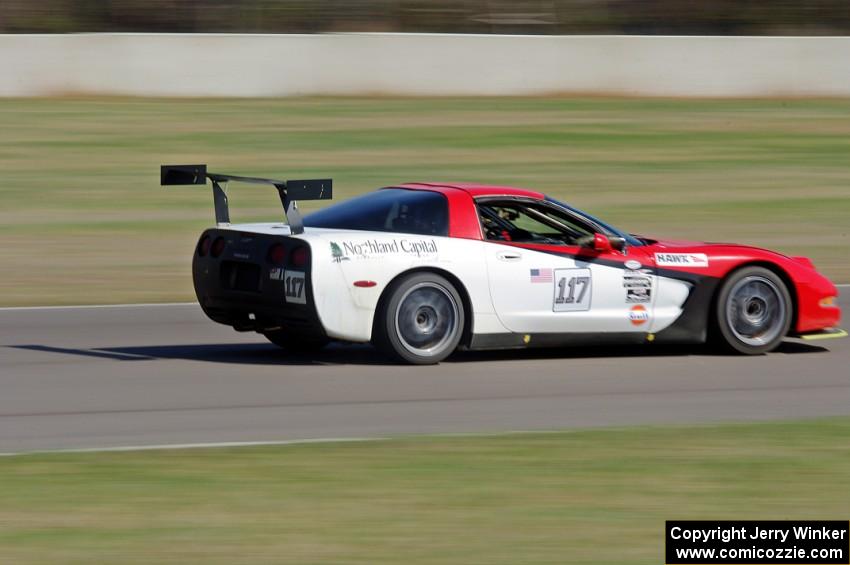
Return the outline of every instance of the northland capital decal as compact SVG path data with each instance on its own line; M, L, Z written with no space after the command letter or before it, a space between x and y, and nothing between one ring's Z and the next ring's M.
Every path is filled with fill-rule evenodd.
M434 239L395 239L387 241L381 241L374 239L358 242L344 241L341 246L336 242L331 242L330 246L332 258L335 262L350 260L351 257L370 257L395 254L404 255L414 255L418 257L430 255L435 255L438 251L437 244Z

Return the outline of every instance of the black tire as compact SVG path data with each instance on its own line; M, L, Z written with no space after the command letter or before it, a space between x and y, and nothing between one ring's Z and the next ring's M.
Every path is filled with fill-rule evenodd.
M393 283L387 290L376 313L373 335L373 344L389 356L404 363L422 365L439 363L456 349L463 334L465 319L462 299L454 285L442 276L428 272L419 272L404 276Z
M320 350L326 346L330 341L328 338L321 336L300 335L286 330L275 330L277 331L267 332L263 334L270 342L290 352L298 354L306 354L313 353Z
M728 351L749 355L754 355L766 353L776 348L788 332L793 314L793 305L790 294L785 284L778 275L768 269L753 266L743 268L730 274L720 288L715 306L714 319L714 341Z

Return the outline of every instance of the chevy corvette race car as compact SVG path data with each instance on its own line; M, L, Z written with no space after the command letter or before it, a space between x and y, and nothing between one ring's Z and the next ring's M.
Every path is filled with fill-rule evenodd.
M208 318L239 330L259 332L276 344L297 352L320 347L333 340L371 343L400 361L418 364L438 363L459 347L475 349L622 343L703 343L710 339L735 352L755 355L773 350L784 337L839 337L847 334L836 328L840 318L836 287L807 259L742 245L658 240L632 235L537 191L463 183L415 183L386 187L301 217L296 200L332 198L331 180L285 181L208 173L205 165L162 166L162 185L212 184L217 225L203 232L194 253L192 271L197 298ZM286 221L257 224L230 224L225 184L231 181L267 184L278 189Z

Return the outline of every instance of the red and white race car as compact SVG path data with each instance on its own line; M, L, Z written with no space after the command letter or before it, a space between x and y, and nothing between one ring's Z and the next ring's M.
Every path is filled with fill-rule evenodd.
M628 234L566 204L532 190L463 183L411 183L384 188L300 217L295 200L331 198L330 180L283 181L207 173L204 165L163 166L162 184L203 184L212 180L218 225L202 233L193 259L193 279L200 306L211 319L243 331L257 331L276 344L298 351L320 347L331 341L370 342L400 361L420 364L437 363L459 347L474 349L621 343L703 343L710 339L742 354L760 354L774 349L785 336L839 337L847 334L836 328L840 318L836 287L816 270L810 260L743 245L658 240ZM285 223L230 224L224 185L231 180L276 186L285 210Z

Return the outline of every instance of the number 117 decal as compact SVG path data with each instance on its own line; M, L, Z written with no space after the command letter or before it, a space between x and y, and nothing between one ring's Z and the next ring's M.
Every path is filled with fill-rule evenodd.
M566 311L586 311L590 308L592 293L592 281L590 269L555 269L554 274L554 290L553 311L557 312Z
M291 271L285 271L284 275L285 293L285 300L287 303L306 304L305 286L306 280L305 272Z

